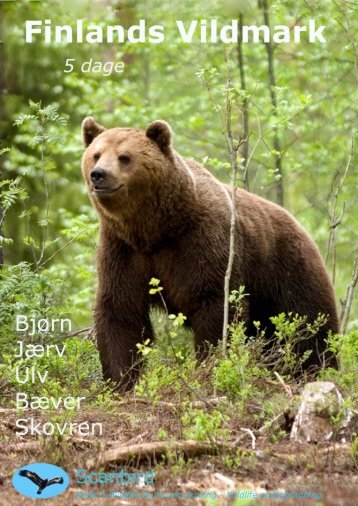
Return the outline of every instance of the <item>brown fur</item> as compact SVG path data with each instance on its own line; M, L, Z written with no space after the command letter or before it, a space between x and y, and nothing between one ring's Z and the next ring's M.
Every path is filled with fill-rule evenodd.
M184 159L171 148L171 130L165 122L157 121L151 124L146 131L120 128L105 130L88 117L83 124L83 133L87 149L83 158L83 172L91 199L100 216L100 243L98 255L99 286L95 311L95 324L104 377L113 379L123 386L129 377L131 382L138 375L138 368L132 366L136 359L136 343L153 338L148 309L154 300L149 294L149 282L152 277L157 277L164 288L163 294L170 312L185 314L194 333L197 350L204 350L206 341L216 345L222 334L224 278L228 260L231 209L229 190L197 162ZM245 317L249 328L253 321L258 321L270 331L269 316L290 312L306 315L312 322L320 312L329 316L328 322L318 335L305 343L305 347L314 350L307 365L318 365L325 346L324 340L328 330L338 332L338 322L332 286L317 248L306 232L288 212L276 204L237 188L237 218L236 251L231 283L231 290L243 285L249 295ZM106 170L105 188L113 189L123 185L111 194L96 194L90 178L91 171L97 168Z

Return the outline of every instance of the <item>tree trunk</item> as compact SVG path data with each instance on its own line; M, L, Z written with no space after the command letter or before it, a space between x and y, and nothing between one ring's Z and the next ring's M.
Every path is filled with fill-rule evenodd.
M282 156L280 140L276 124L274 127L273 141L273 145L275 153L275 171L278 178L275 183L277 203L282 206L284 205L283 168L282 165ZM275 88L276 86L276 80L274 66L274 53L271 41L265 43L267 53L269 80L271 102L274 116L277 117L278 113L277 106L277 97ZM268 0L262 0L262 5L264 17L264 24L270 28L270 18Z

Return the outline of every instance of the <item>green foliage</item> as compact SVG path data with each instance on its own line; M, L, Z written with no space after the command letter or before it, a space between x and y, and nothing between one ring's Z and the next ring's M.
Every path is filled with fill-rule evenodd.
M292 375L297 374L304 362L305 356L301 357L294 351L297 345L317 332L326 319L320 317L312 324L308 324L305 317L281 314L272 318L276 331L276 346L267 347L267 340L257 321L257 335L253 337L248 335L244 324L239 320L231 324L227 356L222 356L220 345L205 362L197 364L190 347L189 333L182 328L183 318L173 315L166 317L162 324L157 344L149 347L149 341L140 346L144 363L144 370L135 391L135 396L153 400L154 404L171 401L181 415L180 419L181 431L184 437L216 445L229 442L231 431L236 427L248 426L263 429L273 443L280 441L288 435L276 421L278 415L290 409L294 412L298 409L298 398L288 399L287 394L277 380L274 370L292 384ZM323 373L325 379L332 380L345 389L347 395L343 409L335 417L334 421L337 425L346 414L346 410L354 405L357 389L352 370L357 367L355 335L343 342L331 336L328 345L344 366L342 372L329 369ZM243 465L247 468L254 465L254 456L250 452L246 455L239 453L224 456L225 465L232 470ZM158 431L158 439L169 438L168 429L161 426ZM173 322L178 322L179 334L172 341ZM236 307L239 315L244 296ZM237 301L237 294L233 294L232 301ZM211 399L216 399L215 405L211 403ZM341 381L336 380L341 374Z
M265 378L269 378L272 374L272 364L275 364L275 370L285 377L290 378L300 371L311 352L299 352L298 344L316 334L325 321L324 317L319 316L313 324L307 323L307 317L282 313L270 319L275 327L274 337L269 341L264 332L260 330L260 323L256 322L257 336L248 336L245 325L242 321L234 321L229 328L229 340L227 356L223 357L217 354L213 377L215 389L223 393L243 408L248 400L255 399L265 404L264 393L261 389L260 385ZM236 303L236 311L239 316L242 311L242 302L244 298L244 290L240 289L240 298L235 292L231 296L231 301Z
M101 382L101 368L97 350L93 342L87 340L76 338L69 338L61 341L61 345L65 345L66 349L64 355L60 356L53 354L50 360L46 357L26 359L16 359L10 354L4 354L3 357L4 362L2 366L10 384L16 389L19 385L15 378L15 372L16 368L20 368L20 376L21 378L25 367L36 367L36 370L43 373L47 370L49 379L43 384L39 383L24 383L21 387L21 391L34 395L61 395L62 397L66 394L71 396L75 396L79 393L84 396L86 392L93 391L93 384L97 389Z
M158 293L163 290L163 287L159 286L160 282L161 281L155 278L152 278L149 283L149 285L153 287L153 288L150 289L149 292L150 295L154 295Z
M178 315L171 315L153 314L153 319L156 323L160 338L157 344L152 347L149 340L136 344L140 354L145 361L145 365L144 370L135 388L136 395L142 397L149 398L156 402L171 393L179 394L186 382L188 378L192 376L195 370L196 364L192 348L192 341L183 327L186 318L181 313ZM199 384L195 382L195 387L199 388Z
M239 449L233 453L235 454L226 456L224 460L225 465L228 469L235 470L241 467L251 468L255 462L255 453L251 451L241 450L243 449Z
M358 330L354 330L346 335L331 335L328 340L329 349L337 356L339 357L339 370L329 369L323 371L320 376L322 380L328 380L332 381L342 388L342 390L351 396L356 402L358 399L357 380L358 372Z
M270 318L275 327L273 340L277 345L277 362L283 374L291 375L303 367L306 360L307 360L313 351L307 350L302 353L298 351L300 349L299 345L307 339L311 339L317 334L319 330L326 321L325 315L319 315L313 323L309 323L306 316L295 315L291 313L287 315L282 313Z
M70 318L72 322L85 316L88 320L88 304L92 297L91 282L94 276L93 251L88 247L98 227L85 212L75 213L63 208L55 210L51 190L56 165L51 153L62 139L61 133L66 125L66 119L58 113L58 106L54 104L44 107L30 100L29 113L20 114L15 122L21 130L21 139L34 149L33 156L22 176L0 181L0 192L2 207L1 228L8 220L12 211L18 213L17 221L25 223L26 233L18 233L13 237L1 237L1 245L18 248L20 241L31 251L32 260L4 265L0 272L0 346L1 350L0 365L0 381L3 391L10 395L20 388L16 378L16 372L22 378L27 367L35 367L40 374L48 374L46 382L28 382L21 384L21 390L29 395L46 396L86 396L90 403L99 403L104 406L109 404L110 386L103 383L98 351L91 341L59 334L55 331L46 333L46 343L66 345L66 353L62 356L54 355L47 357L26 359L14 356L18 341L28 344L43 344L43 336L37 333L32 337L29 332L17 332L15 327L16 315L23 315L29 318ZM41 207L30 196L29 176L34 181L40 178L43 202ZM72 253L77 261L70 276L67 262L61 261L61 253L72 245ZM61 225L56 238L52 225Z
M214 370L214 385L218 390L226 395L232 400L240 400L244 401L259 394L259 391L253 386L253 379L265 375L265 370L257 367L257 358L251 353L252 349L245 333L245 326L242 322L231 326L231 333L228 348L228 356L218 360Z
M224 424L228 420L228 416L223 414L221 411L215 410L209 413L204 412L201 410L197 410L193 409L183 415L182 420L184 430L184 434L187 438L205 442L209 442L214 445L219 441L228 437L228 430L223 428Z
M7 179L0 181L0 191L1 199L2 213L0 223L0 232L2 231L3 224L7 213L12 206L13 206L17 199L21 199L23 200L28 197L25 189L20 186L21 181L21 177L19 176L12 180ZM5 237L0 233L0 246L1 248L7 245L13 244L13 239Z
M13 348L13 340L16 315L21 314L36 317L45 317L49 318L64 315L70 310L63 305L62 295L64 288L64 280L56 277L47 276L40 272L33 271L31 267L28 263L24 262L17 265L5 267L0 272L0 298L1 302L0 307L0 320L1 322L0 333L1 350L4 351Z

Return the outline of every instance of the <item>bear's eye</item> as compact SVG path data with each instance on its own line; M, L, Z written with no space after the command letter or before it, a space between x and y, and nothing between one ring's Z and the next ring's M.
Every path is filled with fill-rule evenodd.
M95 161L98 161L100 159L101 155L100 153L95 153L93 157Z
M130 157L126 155L120 155L118 158L119 161L124 164L129 164L130 162Z

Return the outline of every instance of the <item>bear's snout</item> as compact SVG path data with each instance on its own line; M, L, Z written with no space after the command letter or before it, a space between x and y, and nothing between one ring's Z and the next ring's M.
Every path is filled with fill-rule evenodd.
M107 174L105 170L101 168L97 168L93 170L92 170L90 174L90 178L95 188L103 183L106 178Z
M106 196L114 194L118 190L124 186L124 183L120 181L109 171L103 168L99 167L95 167L89 174L92 188L91 187L92 193L99 197L102 196Z

